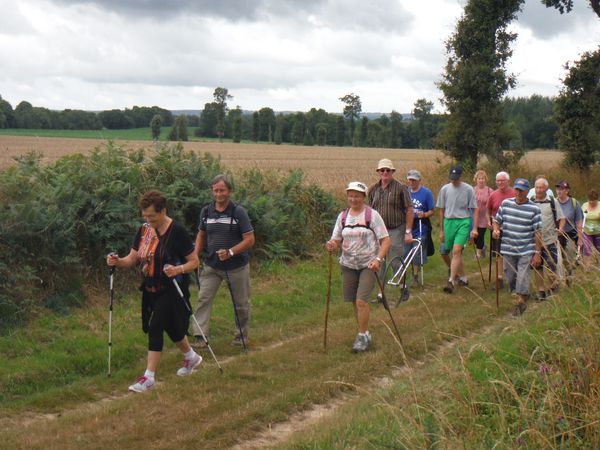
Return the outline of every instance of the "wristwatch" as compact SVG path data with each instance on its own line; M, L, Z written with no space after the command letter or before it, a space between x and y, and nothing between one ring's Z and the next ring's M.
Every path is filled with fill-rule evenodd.
M405 234L410 234L413 232L411 230L407 230L406 229Z
M232 249L230 249L232 248L228 249L228 253L230 257L233 257L234 255L234 253Z
M381 259L378 255L375 259L379 262L381 263L382 261L382 257Z

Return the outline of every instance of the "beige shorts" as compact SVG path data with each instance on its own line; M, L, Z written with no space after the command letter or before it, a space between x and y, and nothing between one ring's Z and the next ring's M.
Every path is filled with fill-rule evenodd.
M360 300L369 301L373 288L376 282L375 273L367 268L358 270L349 268L341 265L342 273L343 295L345 301L354 302L358 299Z

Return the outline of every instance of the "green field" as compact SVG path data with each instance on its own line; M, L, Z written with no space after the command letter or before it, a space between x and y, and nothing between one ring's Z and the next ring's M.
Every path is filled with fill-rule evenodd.
M132 128L134 129L112 130L105 129L99 130L62 130L40 129L0 129L0 135L13 136L33 136L44 137L67 138L85 138L111 140L123 140L127 141L144 140L151 140L151 133L149 128ZM189 140L196 141L210 141L217 139L199 138L194 136L194 130L198 127L188 127L189 136ZM168 127L163 127L160 137L160 141L166 141L170 128Z

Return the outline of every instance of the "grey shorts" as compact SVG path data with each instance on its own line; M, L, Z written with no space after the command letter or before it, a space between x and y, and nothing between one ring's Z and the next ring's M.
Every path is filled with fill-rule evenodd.
M376 283L375 273L367 268L358 270L349 268L341 265L342 273L343 295L345 301L354 302L358 299L360 300L369 301L373 288Z

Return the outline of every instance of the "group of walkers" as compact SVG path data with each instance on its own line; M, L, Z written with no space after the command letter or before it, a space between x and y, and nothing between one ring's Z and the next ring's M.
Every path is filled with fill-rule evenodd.
M358 181L350 182L346 188L348 207L338 215L331 237L325 245L328 252L341 248L340 260L344 300L353 304L359 330L351 350L355 352L367 352L373 343L368 327L370 297L377 278L385 278L386 274L405 274L399 302L409 300L407 281L409 264L413 266L411 285L417 285L428 255L433 254L431 238L432 227L429 218L439 209L440 254L448 267L448 279L442 290L450 295L460 286L468 286L468 279L464 268L463 253L469 242L473 242L478 261L486 255L485 234L490 229L490 275L492 257L497 261L497 289L507 288L516 299L513 314L519 316L526 310L528 299L545 300L557 292L560 285L558 271L562 269L567 285L571 284L574 265L583 249L584 264L588 264L592 252L600 252L600 209L597 190L588 191L588 201L582 205L570 195L570 185L565 179L556 183L557 194L556 198L544 175L537 176L533 188L526 178L516 178L511 186L509 173L502 171L496 175L496 189L489 188L487 174L481 169L474 174L474 187L463 181L463 169L458 165L449 170L449 182L440 188L435 206L432 191L422 185L422 174L416 170L409 170L406 177L407 185L394 178L396 170L391 160L382 158L376 167L380 180L369 187ZM530 295L530 270L535 272L536 295ZM384 293L380 292L377 298L382 299ZM417 246L420 251L410 252Z
M529 276L532 266L536 274L537 299L544 300L559 289L559 280L556 275L558 258L562 249L567 285L571 282L574 254L582 243L584 259L600 249L600 209L597 192L590 189L587 202L582 205L569 195L569 183L563 180L556 184L556 198L545 177L539 176L532 189L527 179L517 178L511 187L509 173L499 172L496 176L497 190L487 186L487 174L482 170L475 172L474 187L462 180L463 172L460 166L451 167L448 184L442 185L435 203L432 191L422 184L422 174L417 170L408 170L405 183L394 178L396 170L391 160L382 158L377 165L378 181L370 186L358 181L350 182L346 189L348 207L339 214L326 248L331 252L339 248L344 300L352 303L359 330L352 347L353 352L367 352L373 344L369 324L371 295L377 279L385 281L387 275L403 272L403 287L399 302L409 300L409 286L423 285L423 267L434 252L431 221L435 208L439 209L440 254L448 267L448 279L442 290L451 295L458 286L468 286L463 260L463 252L469 242L474 241L477 259L485 256L485 233L491 228L490 261L495 254L498 270L496 286L503 288L505 273L508 289L517 297L514 315L523 314L529 298ZM164 345L164 331L183 354L183 365L176 371L179 376L191 375L203 360L196 350L209 349L210 319L213 301L222 282L226 283L232 300L237 330L230 345L246 348L249 340L250 302L249 250L255 243L254 231L246 210L231 200L233 187L224 175L219 175L210 182L213 201L201 210L194 244L183 226L168 216L166 196L155 189L144 194L139 203L144 223L137 231L128 254L122 258L112 252L106 259L108 266L122 268L139 266L142 276L142 328L148 335L147 365L144 373L128 390L135 392L145 392L155 387L155 376ZM198 305L193 315L192 342L187 336L192 309L189 287L192 277L203 258L198 277ZM544 276L543 266L548 268L547 281ZM378 300L384 300L382 288Z

